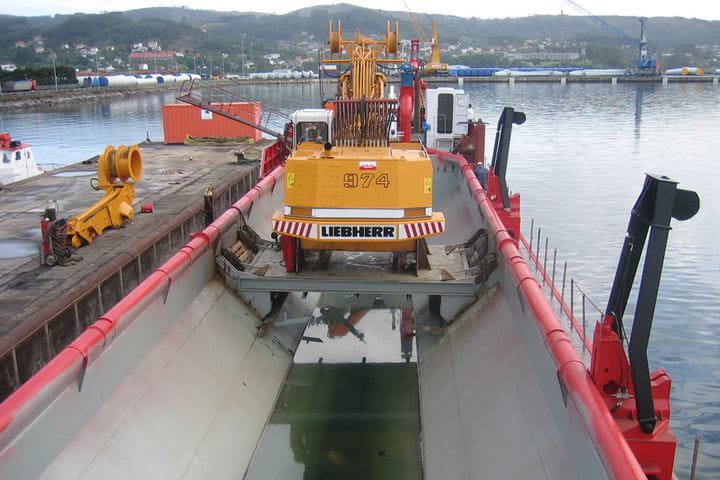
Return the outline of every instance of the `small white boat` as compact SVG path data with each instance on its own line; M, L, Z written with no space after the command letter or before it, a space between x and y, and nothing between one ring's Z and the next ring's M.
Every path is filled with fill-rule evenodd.
M17 140L13 140L9 133L0 133L0 186L6 185L15 182L43 173L43 169L37 165L36 161L29 144L23 143Z

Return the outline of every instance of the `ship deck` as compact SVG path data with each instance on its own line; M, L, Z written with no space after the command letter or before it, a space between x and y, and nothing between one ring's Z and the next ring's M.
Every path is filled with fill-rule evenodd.
M68 218L85 210L102 197L103 192L91 190L90 179L98 176L96 159L62 168L6 186L0 192L0 372L3 379L0 383L0 398L3 398L73 339L102 313L106 311L188 240L190 233L204 228L203 193L206 186L212 184L215 189L215 212L222 212L256 182L257 168L255 160L261 155L261 145L183 145L141 144L145 172L136 187L135 212L140 204L153 203L153 214L136 214L133 222L120 229L108 229L92 243L75 251L73 257L82 259L69 265L50 267L40 265L39 252L41 242L40 217L48 201L55 200L59 206L59 218ZM240 150L248 160L240 163L234 153Z

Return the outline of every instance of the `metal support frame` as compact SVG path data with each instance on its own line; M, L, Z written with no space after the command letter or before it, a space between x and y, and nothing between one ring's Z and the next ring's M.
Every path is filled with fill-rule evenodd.
M512 128L513 124L522 125L526 120L526 116L523 112L515 111L513 107L505 107L498 121L493 153L491 168L494 175L498 177L499 181L503 205L506 210L510 210L510 198L506 180L506 176L508 159Z
M283 134L256 122L254 118L245 118L237 114L227 111L227 104L234 102L258 103L238 95L234 92L222 88L209 82L198 80L193 80L190 82L183 82L176 99L183 102L211 112L255 129L280 140L286 140ZM274 114L285 121L290 121L290 118L284 112L264 106L264 110L269 112L264 123L269 125L270 115ZM211 96L215 95L220 97L223 101L216 103L204 98L205 95Z
M304 292L308 291L317 292L363 293L374 294L380 292L388 294L414 294L464 296L471 296L475 295L476 286L473 278L460 281L431 281L414 279L404 281L400 279L392 281L353 279L345 281L341 278L316 275L302 275L281 277L259 276L227 267L225 259L218 257L218 267L224 271L226 282L238 291L249 292Z
M656 420L647 355L647 351L669 232L671 217L681 220L690 219L699 210L699 198L695 192L677 189L677 183L664 176L647 175L643 189L633 208L606 311L604 321L615 333L621 343L623 338L623 316L645 244L646 238L649 238L628 350L631 374L635 391L638 421L644 433L652 433L655 427ZM593 359L600 364L613 359Z

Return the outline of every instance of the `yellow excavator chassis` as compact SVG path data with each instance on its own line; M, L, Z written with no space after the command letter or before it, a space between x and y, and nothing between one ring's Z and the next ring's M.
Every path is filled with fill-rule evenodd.
M302 249L324 250L407 252L415 251L417 239L443 234L445 227L445 219L442 213L432 211L432 165L426 152L420 143L397 143L382 147L332 147L326 150L316 145L304 143L296 149L286 163L285 176L285 206L283 212L276 212L273 218L273 231L279 234L298 238Z

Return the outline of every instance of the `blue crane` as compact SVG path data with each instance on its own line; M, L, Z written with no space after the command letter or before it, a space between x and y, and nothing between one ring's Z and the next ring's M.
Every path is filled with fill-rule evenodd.
M638 73L645 74L655 74L657 65L656 59L649 56L647 50L647 41L645 33L645 19L641 18L639 20L641 27L639 45L639 55L635 62L635 69ZM624 44L632 46L638 45L638 41L630 37L622 30L612 25L603 19L593 14L577 3L572 0L564 0L578 10L586 15L593 21L609 32L617 36L622 39Z

